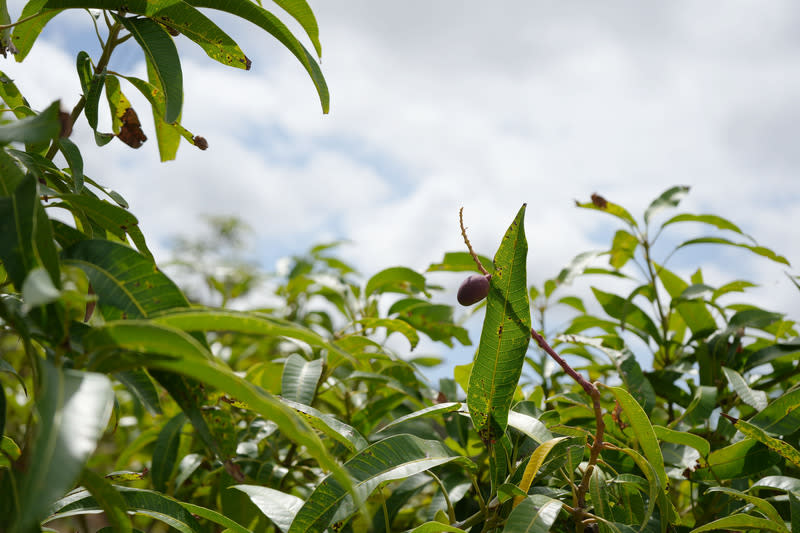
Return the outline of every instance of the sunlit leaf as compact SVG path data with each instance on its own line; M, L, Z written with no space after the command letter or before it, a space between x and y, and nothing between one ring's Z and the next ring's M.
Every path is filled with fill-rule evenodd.
M261 512L266 516L278 527L283 531L288 531L298 512L304 504L304 500L296 496L263 486L247 485L235 485L229 488L240 490L245 493Z
M502 532L506 533L548 533L557 518L562 506L561 502L543 495L531 495L522 500L513 510L509 516Z
M30 465L22 480L19 500L22 506L17 522L19 529L23 531L37 523L45 516L50 505L72 487L79 476L88 457L94 450L105 429L111 414L113 399L112 385L107 377L100 374L60 369L43 360L40 364L43 374L42 394L37 403L40 422L31 457Z
M524 229L524 204L506 233L495 257L485 318L480 343L470 376L467 394L467 402L474 426L485 443L499 440L505 432L510 405L520 377L526 351L529 344L531 323L526 278L527 245Z
M691 480L726 480L746 477L763 471L780 461L780 456L772 452L763 444L753 439L748 438L714 451L708 457L708 461L691 473Z
M644 220L648 224L654 215L664 209L677 206L682 199L688 194L690 187L686 186L675 186L664 192L649 205L644 214Z
M0 125L0 144L7 144L11 142L36 143L49 141L58 137L61 130L61 123L59 119L60 103L56 101L40 113L30 117L21 119L7 124Z
M286 399L303 404L310 405L314 398L319 380L322 374L322 365L323 361L319 359L309 361L297 354L290 354L285 363L282 376L282 384L281 395Z
M752 389L738 372L730 368L722 366L722 370L726 377L731 388L739 397L744 403L759 411L765 409L768 401L766 392L759 390Z
M738 420L735 424L736 428L745 435L762 443L770 449L783 457L793 463L796 467L800 467L800 451L787 442L770 436L762 429L744 420Z

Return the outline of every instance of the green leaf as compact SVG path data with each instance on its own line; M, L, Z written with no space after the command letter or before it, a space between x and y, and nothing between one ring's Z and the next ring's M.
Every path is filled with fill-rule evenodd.
M653 428L658 439L662 441L688 446L698 451L702 457L707 457L711 451L709 442L703 437L691 433L678 431L654 424Z
M342 422L332 415L323 413L312 407L285 399L281 399L282 402L293 409L298 413L308 422L310 426L343 445L352 452L360 451L368 446L367 440L354 428Z
M310 405L313 401L322 372L322 365L323 361L320 359L309 361L297 354L290 354L285 363L282 378L282 384L281 395L286 399L303 404Z
M204 530L188 510L183 507L181 503L168 496L149 490L120 486L114 486L126 503L128 510L160 521L182 533L200 533ZM49 521L76 515L85 514L102 509L97 501L86 491L78 491L55 503L52 507Z
M800 338L796 338L784 343L778 343L767 346L754 352L749 355L745 368L750 369L769 362L775 359L800 352Z
M637 330L633 331L647 343L648 337L652 338L656 344L661 344L661 337L659 331L650 317L636 305L629 300L612 293L607 293L592 286L592 290L597 300L609 316L620 321L623 329L628 325L633 326Z
M113 404L113 392L110 380L105 375L56 368L45 359L39 363L43 373L42 395L36 403L40 421L27 472L22 479L19 500L22 507L17 518L17 525L20 531L25 531L44 518L51 503L72 487L79 476L89 455L93 452L109 421Z
M787 476L771 475L773 476L767 476L753 483L749 490L754 490L762 488L778 490L788 492L800 493L800 479Z
M682 243L676 247L676 250L688 246L698 244L718 244L737 247L746 249L756 254L767 258L773 261L789 266L791 266L788 260L784 257L777 254L773 251L762 246L757 246L734 242L727 239L716 237L703 237L689 240Z
M179 56L173 40L162 27L148 18L118 17L118 19L133 36L141 47L147 59L152 65L164 92L165 100L164 120L169 123L175 123L179 118L182 106L183 90L182 74Z
M783 520L780 515L772 504L765 500L731 488L725 487L710 487L707 491L707 493L716 492L720 492L742 500L755 506L765 517L778 523L783 523Z
M162 105L152 106L152 110L160 159L163 162L175 159L180 142L181 135L179 130L176 127L180 119L180 114L173 123L168 122L165 117L166 107L166 102ZM156 87L164 87L158 78L158 74L152 61L147 60L146 65L149 83ZM164 95L167 93L161 88L157 94Z
M404 533L441 533L445 532L452 533L466 533L465 531L456 527L436 521L430 521L422 524Z
M421 292L426 294L426 282L424 276L411 269L404 267L393 267L382 270L368 280L364 293L366 297L375 294L391 293L412 294Z
M793 493L789 493L790 506L791 514L791 530L796 531L800 530L800 501L797 496Z
M519 484L519 487L526 495L529 490L532 483L539 469L542 465L550 452L559 442L568 438L563 436L548 440L537 447L534 451L529 460L523 473L522 479ZM522 498L515 498L515 506L521 503Z
M424 440L411 435L402 434L389 437L366 448L345 463L344 467L353 479L353 492L357 502L363 501L379 486L385 482L402 479L442 464L455 461L465 466L473 465L466 457L454 456L441 442ZM313 492L298 512L289 529L289 533L305 532L323 532L331 523L347 518L359 505L353 501L353 497L333 478L327 477Z
M57 138L61 130L61 123L59 119L60 101L55 101L41 113L6 124L0 125L0 144L7 144L12 142L33 143L47 142Z
M22 310L25 314L32 308L50 303L59 299L61 295L60 291L54 286L50 277L45 269L38 267L30 271L23 282L22 289L22 293L23 303Z
M691 474L691 479L697 481L714 480L725 481L725 480L742 478L762 472L779 461L781 457L771 452L765 445L753 439L748 438L714 451L708 456L707 464L703 464Z
M247 485L235 485L229 488L240 490L245 493L259 510L277 526L282 531L288 531L298 512L304 504L304 500L296 496L263 486Z
M179 413L168 421L163 427L157 438L152 454L151 474L154 488L161 493L166 492L167 485L174 469L177 460L178 450L182 429L186 421L183 413Z
M800 452L787 442L769 436L763 429L748 422L740 419L734 424L737 429L745 435L762 443L772 450L791 462L797 467L800 467Z
M162 414L162 410L158 392L150 376L144 370L133 370L115 373L113 377L119 381L130 391L135 395L151 415L158 415Z
M356 360L351 354L345 351L332 342L328 341L312 330L288 321L253 312L245 313L235 311L195 308L171 311L152 318L155 323L166 325L187 331L231 331L241 334L262 335L274 337L287 337L305 342L312 346L328 350L328 366L334 368L344 361L348 361L355 364Z
M8 197L0 196L0 257L9 279L20 290L28 273L38 266L43 266L50 276L51 282L56 288L60 287L60 270L50 222L39 200L36 180L31 175L18 179L18 170L0 174L0 193L7 193L11 185L18 184ZM0 149L0 172L13 167L4 164L9 156Z
M106 240L84 240L63 251L63 263L80 267L87 275L94 290L98 297L98 303L106 320L130 318L142 318L159 311L179 307L188 307L188 301L173 282L158 270L153 263L134 250L122 244Z
M667 478L663 458L654 429L646 413L631 395L625 389L618 387L606 387L616 398L623 411L628 418L635 435L637 442L648 461L652 466L662 487L667 486Z
M227 517L215 511L187 502L179 501L180 505L193 514L200 517L220 525L226 528L225 531L229 533L251 533L249 530Z
M691 187L685 186L676 186L667 190L654 200L646 210L644 214L645 223L649 223L653 215L666 208L675 208L688 193Z
M680 214L671 218L662 224L662 228L675 223L684 222L696 222L714 226L715 227L722 230L728 230L746 236L737 225L724 218L715 215L705 214L701 215L685 214Z
M520 377L526 351L529 344L531 323L526 278L527 243L524 231L524 204L506 233L494 259L494 271L491 278L486 313L479 346L470 376L467 394L467 402L473 423L483 442L498 441L505 433L510 405Z
M397 301L389 308L388 315L397 314L398 319L408 324L417 331L424 333L432 340L441 342L448 346L453 348L453 343L451 339L455 338L461 344L467 346L471 344L467 330L455 324L453 318L453 309L450 305L432 304L427 301L415 298L406 298Z
M730 318L728 325L731 328L740 328L749 327L759 329L763 329L772 324L782 319L784 314L771 312L756 308L754 309L746 309L739 311Z
M473 272L477 271L477 267L470 253L468 252L447 252L440 263L432 263L427 270L429 272L439 271L456 272ZM487 268L492 264L492 260L485 256L479 255L478 256L482 264Z
M740 399L746 404L759 411L765 409L768 401L766 392L764 391L751 389L747 383L741 375L733 369L723 366L722 369L732 390L736 392Z
M94 364L109 372L142 367L154 368L180 374L224 391L248 405L250 409L275 422L289 439L306 447L309 454L320 462L321 466L330 470L347 486L346 478L342 469L330 455L312 429L291 409L272 396L243 379L213 357L207 349L194 338L179 330L143 321L129 321L109 322L85 335L83 340L85 349L96 354L93 358Z
M84 469L81 479L81 485L86 488L93 497L103 511L105 517L115 532L124 533L128 533L133 531L130 519L127 514L127 504L120 494L107 480L88 469Z
M508 426L518 430L538 444L542 444L553 438L552 433L548 430L546 425L535 417L514 410L508 411Z
M774 521L745 514L740 513L713 521L693 529L690 533L699 533L704 531L723 530L745 531L757 529L757 530L772 531L783 533L789 533L789 530L782 523L775 523Z
M513 509L506 522L503 533L548 533L557 518L562 506L561 502L543 495L536 495L528 496Z
M800 389L796 389L784 394L772 402L764 409L749 420L750 423L759 427L764 430L777 435L787 435L795 432L800 425Z
M314 47L318 57L321 57L321 46L319 40L319 31L316 19L311 9L305 0L275 0L275 3L281 7L297 21L306 32Z
M461 408L462 404L459 402L447 402L427 407L400 417L390 422L381 428L379 431L384 431L390 428L403 423L407 421L449 413L457 411Z
M639 242L635 236L624 230L618 230L615 234L610 252L609 264L616 269L622 268L629 260L633 258Z
M557 277L557 281L561 284L569 284L578 276L588 271L589 269L589 265L598 257L604 254L604 252L585 252L575 256L566 268L562 269ZM549 297L552 292L547 284L546 289L546 296ZM553 291L555 287L555 284L553 284Z
M585 203L580 203L576 201L576 206L580 208L595 210L607 213L627 223L632 228L637 228L638 226L635 220L625 208L617 204L608 201L599 196L593 195L593 201Z
M387 336L395 332L402 333L408 340L413 351L419 341L419 336L414 328L410 326L407 322L398 319L384 318L369 317L357 320L356 323L361 324L367 328L372 329L380 327L386 328L387 332Z
M59 147L62 154L66 160L70 169L73 182L73 190L76 194L80 193L83 188L84 183L83 166L83 161L78 147L67 138L61 138L59 141Z
M323 113L328 113L329 109L330 98L327 85L318 64L311 55L280 20L262 7L248 0L186 0L188 4L196 7L216 9L229 13L247 20L263 29L272 35L288 49L301 63L311 78L317 90L321 102Z
M664 287L672 299L672 304L680 316L695 336L707 334L716 330L717 328L716 322L703 301L688 301L680 299L689 287L688 283L672 272L662 266L656 265L657 274Z

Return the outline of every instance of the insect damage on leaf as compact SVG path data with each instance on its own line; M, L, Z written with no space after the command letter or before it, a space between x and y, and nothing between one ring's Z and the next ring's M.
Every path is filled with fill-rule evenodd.
M138 116L133 108L128 107L121 117L122 123L121 129L118 135L121 141L133 148L138 149L147 139L142 129Z

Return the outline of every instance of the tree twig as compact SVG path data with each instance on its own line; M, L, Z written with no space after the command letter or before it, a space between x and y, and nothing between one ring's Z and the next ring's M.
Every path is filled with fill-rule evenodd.
M485 268L473 248L468 238L466 233L466 229L464 225L463 216L463 207L461 207L459 211L459 217L461 232L465 243L470 253L480 272L485 275L489 275L489 272Z
M585 497L588 490L592 472L598 460L603 447L603 437L605 429L600 402L600 394L598 388L574 370L547 342L538 332L531 328L531 335L541 349L553 358L570 377L577 382L592 399L593 406L596 423L596 431L591 449L588 463L575 495L575 507L572 513L576 520L581 520L586 516L585 503Z

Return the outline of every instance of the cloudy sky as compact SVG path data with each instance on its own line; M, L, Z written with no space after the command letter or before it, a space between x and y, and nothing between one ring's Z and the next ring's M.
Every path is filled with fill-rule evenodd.
M125 195L158 257L166 258L171 235L199 233L201 214L239 214L256 230L256 254L271 269L279 257L305 250L314 243L344 238L354 242L343 251L366 275L397 264L423 269L449 251L462 250L457 211L463 205L472 240L479 251L491 256L521 203L528 202L529 281L551 277L579 251L606 248L617 226L611 217L574 208L574 198L586 202L594 191L629 208L637 218L654 197L675 184L692 186L681 211L727 216L762 243L800 265L800 6L794 2L563 2L511 1L492 3L461 0L386 2L344 0L311 3L318 19L323 50L322 68L331 90L331 113L323 116L312 84L294 57L261 29L209 12L254 62L250 72L222 67L185 39L178 39L183 57L185 95L183 126L209 140L208 152L184 144L174 162L160 164L145 103L126 87L151 139L137 152L118 142L96 150L84 122L75 134L86 160L86 173ZM23 65L0 60L35 107L42 108L57 97L70 109L81 95L73 62L78 49L98 53L89 16L79 11L54 19ZM712 286L744 276L763 285L749 300L800 317L800 296L785 278L786 268L738 251L709 247L680 251L669 264L683 274L700 261ZM112 59L112 69L143 75L141 52L130 42ZM688 225L666 241L714 233ZM19 13L23 2L11 0L12 17ZM459 281L452 276L436 279L454 285ZM455 302L452 289L441 298Z

